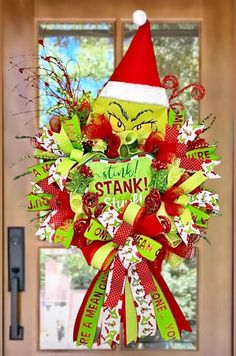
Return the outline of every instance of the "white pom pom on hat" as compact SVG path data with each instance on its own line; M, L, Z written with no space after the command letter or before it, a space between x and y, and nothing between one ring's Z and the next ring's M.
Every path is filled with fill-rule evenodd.
M147 16L145 12L141 10L138 10L134 11L132 16L133 18L133 23L140 27L141 26L145 24L147 20Z

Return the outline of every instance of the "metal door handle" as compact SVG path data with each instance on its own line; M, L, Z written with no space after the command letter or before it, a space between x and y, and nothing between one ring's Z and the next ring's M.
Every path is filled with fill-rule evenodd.
M18 285L18 278L16 277L11 279L11 284L10 282L11 288L11 318L10 335L10 339L13 340L22 340L23 338L23 327L18 325L18 300L17 295L19 290Z
M24 227L8 227L8 278L9 290L11 293L11 315L10 338L12 340L23 340L23 327L18 324L19 315L18 292L24 291Z

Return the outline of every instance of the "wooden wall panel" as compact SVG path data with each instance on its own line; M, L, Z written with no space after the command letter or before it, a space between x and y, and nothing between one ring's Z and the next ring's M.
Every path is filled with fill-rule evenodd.
M2 100L3 89L2 66L3 45L2 36L3 36L2 31L2 0L0 0L0 25L1 23L0 32L0 138L1 136L0 143L1 141L0 150L0 199L1 203L0 210L0 231L1 235L0 242L0 356L3 352L3 297L3 243L3 237L2 239L3 233L3 201L2 196L3 192L2 175L2 163L3 165L2 158L2 133L3 135L2 129L2 125L3 117L2 113L3 109Z
M207 94L202 105L202 118L212 112L217 118L216 122L207 135L210 142L219 141L219 147L218 151L223 157L222 163L217 170L222 177L220 181L209 181L208 185L217 191L220 196L220 202L222 217L211 220L208 235L212 245L202 247L200 253L200 277L199 294L200 314L199 336L202 355L209 355L209 344L212 356L231 355L232 336L231 332L232 312L232 256L233 222L232 216L233 202L233 128L232 63L232 1L208 0L204 3L204 11L202 27L202 61L201 65L202 83L206 86Z
M11 67L10 60L20 63L24 67L32 65L33 44L34 4L33 0L3 0L4 51L3 64L4 86L3 100L4 104L4 203L4 241L5 255L4 276L5 280L4 319L4 356L11 356L16 355L21 356L30 355L34 356L34 346L36 342L36 334L35 329L37 322L34 317L35 313L34 309L36 304L36 292L33 287L33 283L37 278L36 265L33 269L32 263L36 263L37 252L33 247L33 233L29 227L29 216L27 212L25 201L25 196L30 190L30 186L28 178L22 180L14 181L13 177L25 171L28 164L27 160L18 163L11 167L12 163L16 162L24 155L31 150L29 146L28 140L16 140L15 135L27 134L32 135L36 128L35 114L13 116L13 114L20 113L35 108L26 106L24 100L20 99L18 95L19 91L26 97L30 98L33 95L31 89L27 90L26 87L16 69L8 71ZM25 287L25 292L20 293L20 321L24 327L25 336L23 341L9 341L10 309L10 296L7 285L8 281L7 270L7 226L26 226L26 235L25 276L26 280ZM18 91L12 91L16 85L20 85ZM28 125L24 124L29 121ZM26 341L28 345L26 348Z
M154 0L136 0L131 1L121 0L118 2L109 1L105 0L101 0L95 4L93 1L79 1L79 7L77 0L70 0L64 1L50 0L50 7L47 0L35 1L35 16L41 18L64 18L66 13L66 17L71 18L78 19L82 17L92 18L117 17L117 18L122 17L131 18L133 10L142 9L146 11L150 18L155 17L168 19L172 17L185 18L198 17L202 17L202 8L203 0L196 0L192 1L184 0Z
M236 241L236 211L235 207L236 201L236 166L235 162L236 156L236 140L234 139L234 210L233 214L234 224L234 232L233 255L233 267L232 265L233 273L233 279L232 277L233 285L232 295L233 303L233 318L232 316L233 321L232 334L233 335L232 354L235 355L236 353ZM233 61L232 76L234 85L233 88L234 115L234 138L236 137L236 84L235 86L236 80L236 22L234 19L233 24ZM236 0L233 0L233 9L232 13L235 20L236 18Z

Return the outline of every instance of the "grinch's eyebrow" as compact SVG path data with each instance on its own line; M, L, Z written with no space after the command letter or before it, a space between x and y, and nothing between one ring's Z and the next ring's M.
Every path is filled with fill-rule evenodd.
M136 116L136 117L131 119L131 122L135 121L143 114L147 112L149 112L153 113L153 110L149 109L145 109L145 110L139 112Z
M115 101L113 101L109 103L109 107L112 103L113 104L117 105L120 109L122 115L128 122L129 118L127 113L121 105L121 104Z

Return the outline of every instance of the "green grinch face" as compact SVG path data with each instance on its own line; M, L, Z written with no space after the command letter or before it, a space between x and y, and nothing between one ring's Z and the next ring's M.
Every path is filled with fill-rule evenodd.
M137 103L131 102L115 99L110 98L98 97L94 104L94 108L93 112L96 113L104 114L109 120L115 133L129 130L136 131L138 135L141 131L149 132L158 130L159 132L164 133L165 128L167 121L167 109L158 105L150 104Z

